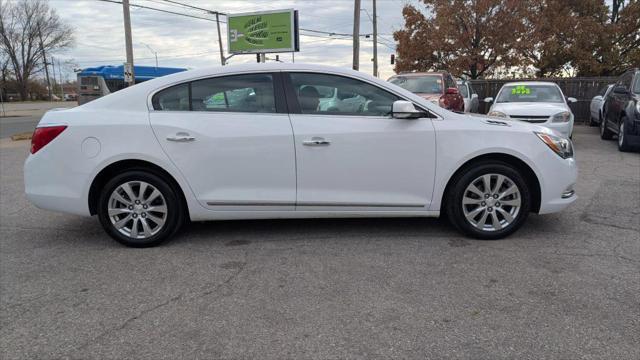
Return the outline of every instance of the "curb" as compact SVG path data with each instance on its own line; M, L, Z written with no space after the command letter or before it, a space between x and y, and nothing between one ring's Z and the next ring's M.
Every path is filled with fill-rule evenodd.
M17 134L11 136L12 141L29 140L32 138L32 132L26 132Z

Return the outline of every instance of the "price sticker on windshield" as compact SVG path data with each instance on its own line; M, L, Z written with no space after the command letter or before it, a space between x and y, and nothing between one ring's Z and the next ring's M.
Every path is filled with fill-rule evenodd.
M518 85L511 90L511 94L514 95L530 95L532 90L524 85Z

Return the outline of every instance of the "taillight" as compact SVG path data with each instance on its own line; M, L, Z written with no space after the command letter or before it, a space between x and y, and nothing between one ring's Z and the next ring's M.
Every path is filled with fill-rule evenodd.
M36 128L32 136L31 143L31 154L34 154L54 139L68 127L66 126L52 126L48 127L44 127Z

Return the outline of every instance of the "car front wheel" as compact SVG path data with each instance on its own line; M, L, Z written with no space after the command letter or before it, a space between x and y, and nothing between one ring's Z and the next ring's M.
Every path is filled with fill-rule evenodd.
M625 152L631 150L631 146L629 145L628 138L625 133L626 129L625 123L626 123L627 118L623 117L620 122L618 134L618 147L619 151Z
M157 245L173 236L178 230L184 219L181 203L172 187L161 177L150 172L134 170L125 172L114 177L104 186L99 200L98 217L103 227L109 235L117 241L127 246L134 247L148 247Z
M485 162L473 166L460 174L454 181L447 198L446 212L454 226L464 233L474 238L487 240L503 238L516 231L524 222L529 214L531 203L531 194L528 184L517 169L508 164L500 162Z

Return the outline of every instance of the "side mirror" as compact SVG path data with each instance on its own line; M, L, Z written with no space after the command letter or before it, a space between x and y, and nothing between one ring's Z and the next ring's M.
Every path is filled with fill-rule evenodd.
M568 96L567 101L571 103L576 103L577 101L577 99L573 97L569 97Z
M492 103L494 101L493 97L486 97L484 100L485 103Z
M614 93L619 94L627 94L629 93L626 87L624 86L615 86L613 90Z
M471 95L472 100L473 99L478 98L478 94L474 93Z
M459 90L456 88L447 88L445 92L445 94L450 95L455 95L459 94Z
M425 116L425 113L416 109L412 102L401 100L396 100L392 105L392 117L399 119L414 119L419 118Z

